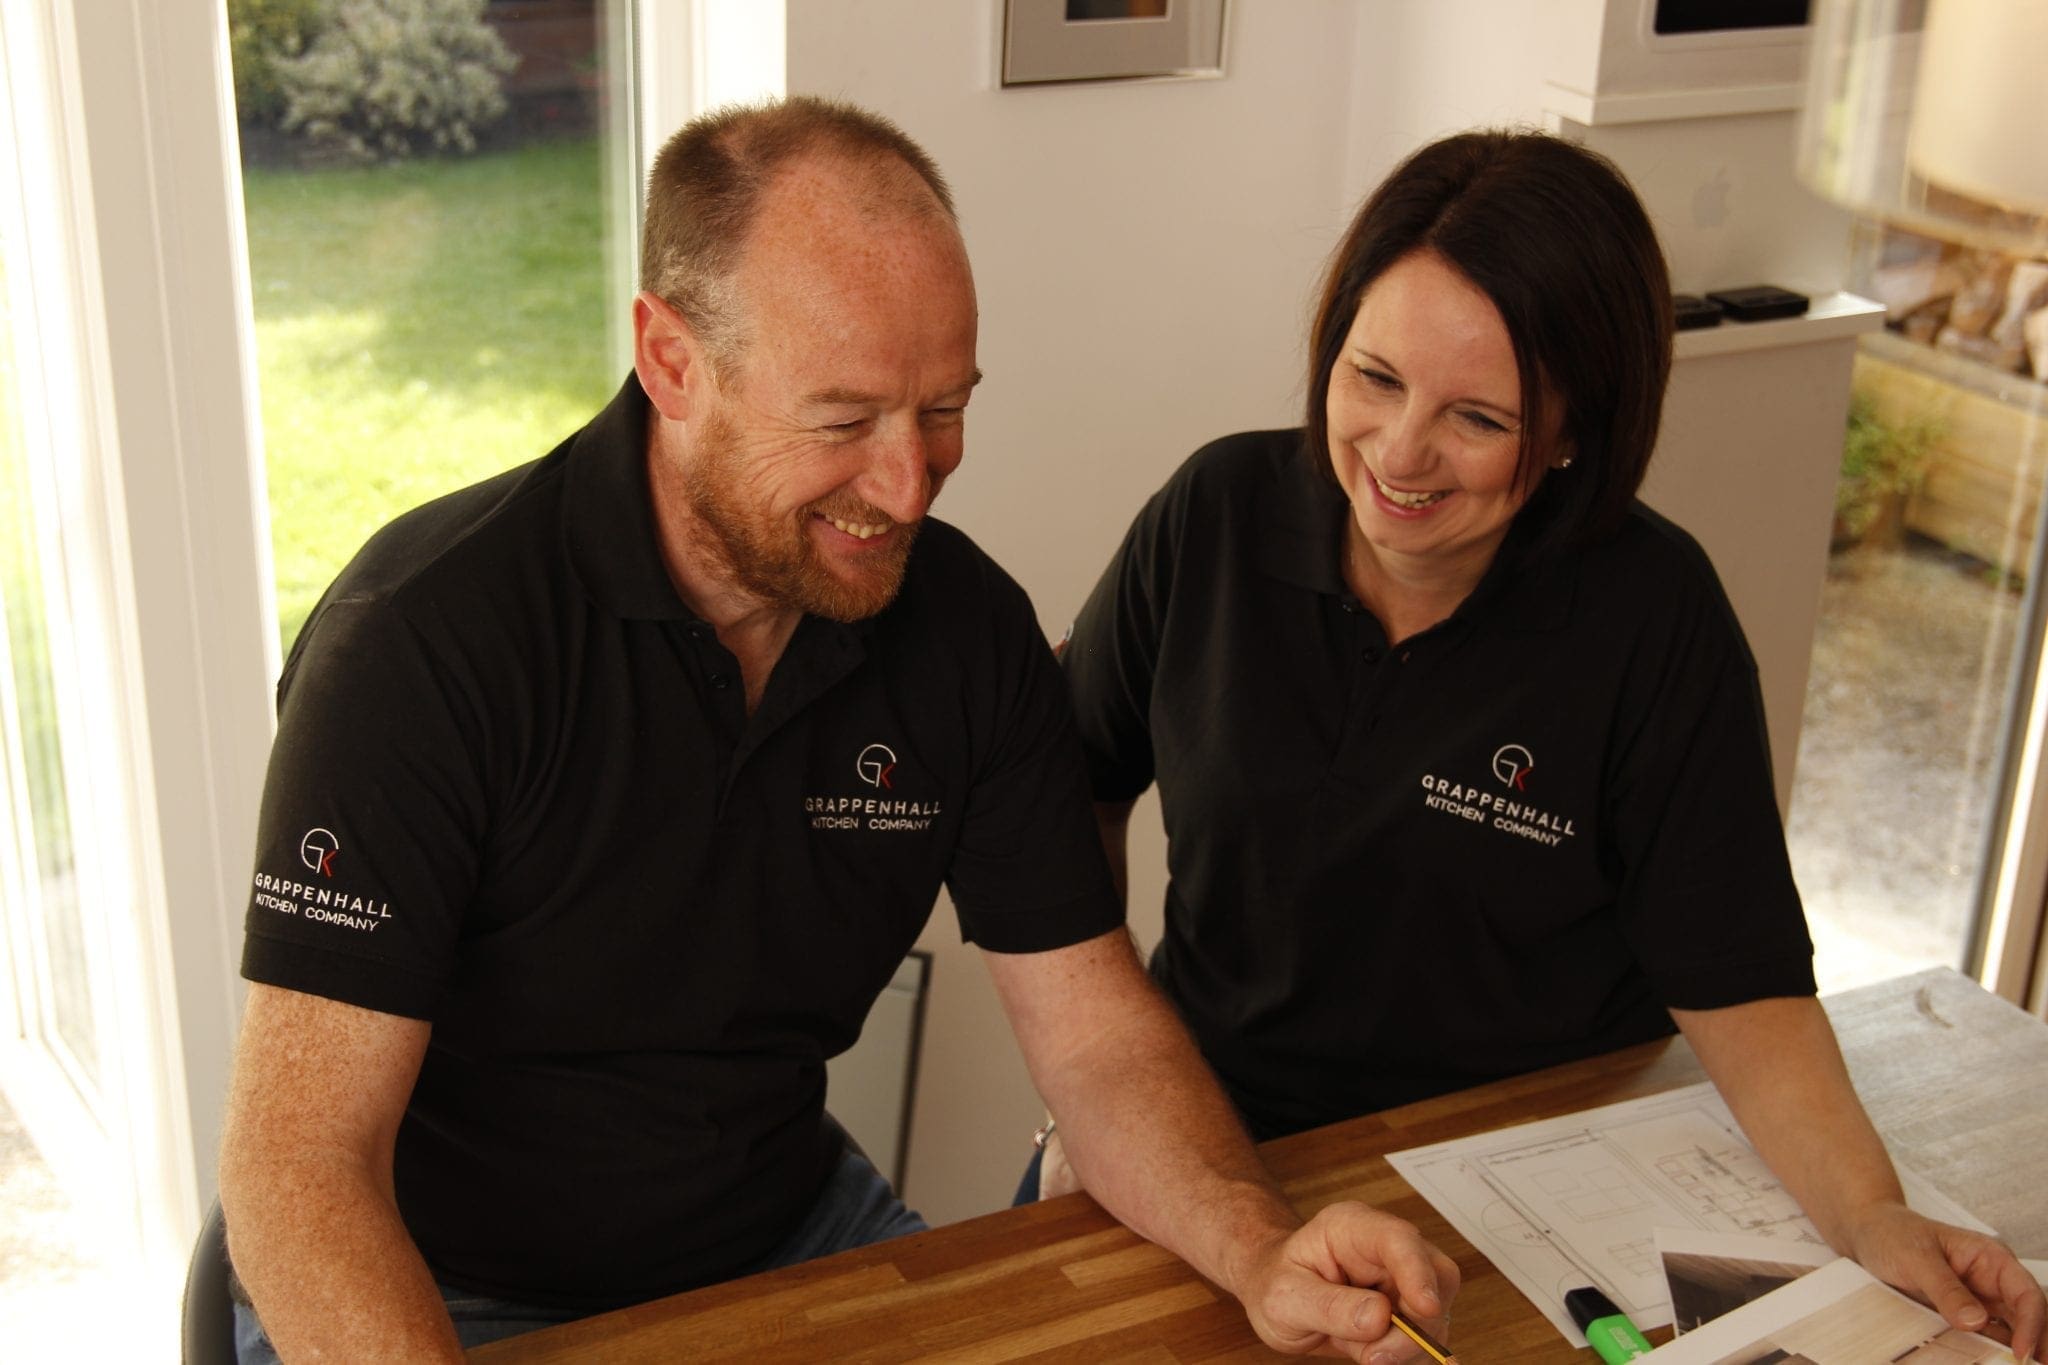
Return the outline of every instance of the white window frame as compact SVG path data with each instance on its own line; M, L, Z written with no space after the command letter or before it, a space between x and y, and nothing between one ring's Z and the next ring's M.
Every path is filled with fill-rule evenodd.
M51 205L28 266L44 285L42 447L67 451L59 483L70 660L67 753L81 863L88 862L110 950L103 955L110 1130L96 1147L78 1125L52 1116L40 1136L47 1151L94 1151L80 1166L120 1166L114 1203L128 1216L137 1250L156 1271L182 1265L215 1182L214 1170L230 1056L244 993L237 969L258 802L274 721L273 685L280 668L232 78L223 0L7 0L0 15L13 85L45 96L33 157L51 183ZM748 31L777 48L771 87L778 90L782 4L712 0L711 35L697 0L631 0L639 57L637 163L698 106L699 68L721 25L752 9Z
M63 727L79 858L110 948L102 965L108 1166L101 1167L152 1277L181 1268L212 1185L221 1103L241 993L235 965L258 793L270 735L269 681L277 669L252 359L224 8L213 0L10 0L4 11L10 79L32 79L45 96L34 156L52 183L48 228L30 243L46 362L40 438L56 472L65 584L74 614L65 627L68 711L84 720Z

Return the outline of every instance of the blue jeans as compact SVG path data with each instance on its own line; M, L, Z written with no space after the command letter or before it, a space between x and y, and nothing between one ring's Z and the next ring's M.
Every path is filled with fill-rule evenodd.
M786 1266L927 1229L924 1219L907 1208L857 1147L849 1143L841 1161L806 1218L785 1241L760 1260L735 1272L733 1278ZM588 1311L517 1303L443 1285L440 1289L462 1345L466 1348L588 1316ZM276 1365L278 1358L249 1305L235 1304L237 1356L242 1365Z
M1036 1202L1040 1196L1040 1181L1043 1158L1043 1148L1034 1150L1013 1197L1013 1207L1020 1206Z

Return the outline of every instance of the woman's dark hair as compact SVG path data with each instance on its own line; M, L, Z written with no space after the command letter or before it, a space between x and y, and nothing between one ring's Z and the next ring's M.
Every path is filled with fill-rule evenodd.
M1631 187L1608 159L1546 133L1498 130L1461 133L1422 147L1395 169L1363 205L1330 263L1312 331L1306 426L1309 456L1329 473L1326 403L1332 372L1366 290L1392 265L1414 251L1433 251L1478 287L1498 309L1512 343L1520 376L1523 424L1518 479L1533 480L1543 475L1535 443L1549 428L1552 397L1564 407L1560 429L1574 463L1545 477L1517 519L1536 523L1532 548L1545 551L1591 543L1619 529L1641 481L1655 441L1671 361L1672 307L1667 269L1651 225Z

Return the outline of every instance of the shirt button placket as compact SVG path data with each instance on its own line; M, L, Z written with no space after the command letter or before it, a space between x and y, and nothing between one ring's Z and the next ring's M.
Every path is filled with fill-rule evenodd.
M701 621L692 621L684 626L684 633L690 644L695 663L705 684L717 693L731 693L737 673L732 660L709 627ZM729 702L721 700L714 709L720 716L722 729L730 729L731 733L725 737L728 745L736 743L745 723L743 703L736 713Z

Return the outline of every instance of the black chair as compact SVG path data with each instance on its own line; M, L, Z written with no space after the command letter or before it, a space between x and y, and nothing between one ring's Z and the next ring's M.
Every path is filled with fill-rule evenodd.
M236 1355L233 1307L229 1289L230 1273L222 1211L217 1200L211 1204L195 1244L189 1266L182 1307L182 1360L185 1365L235 1365Z

